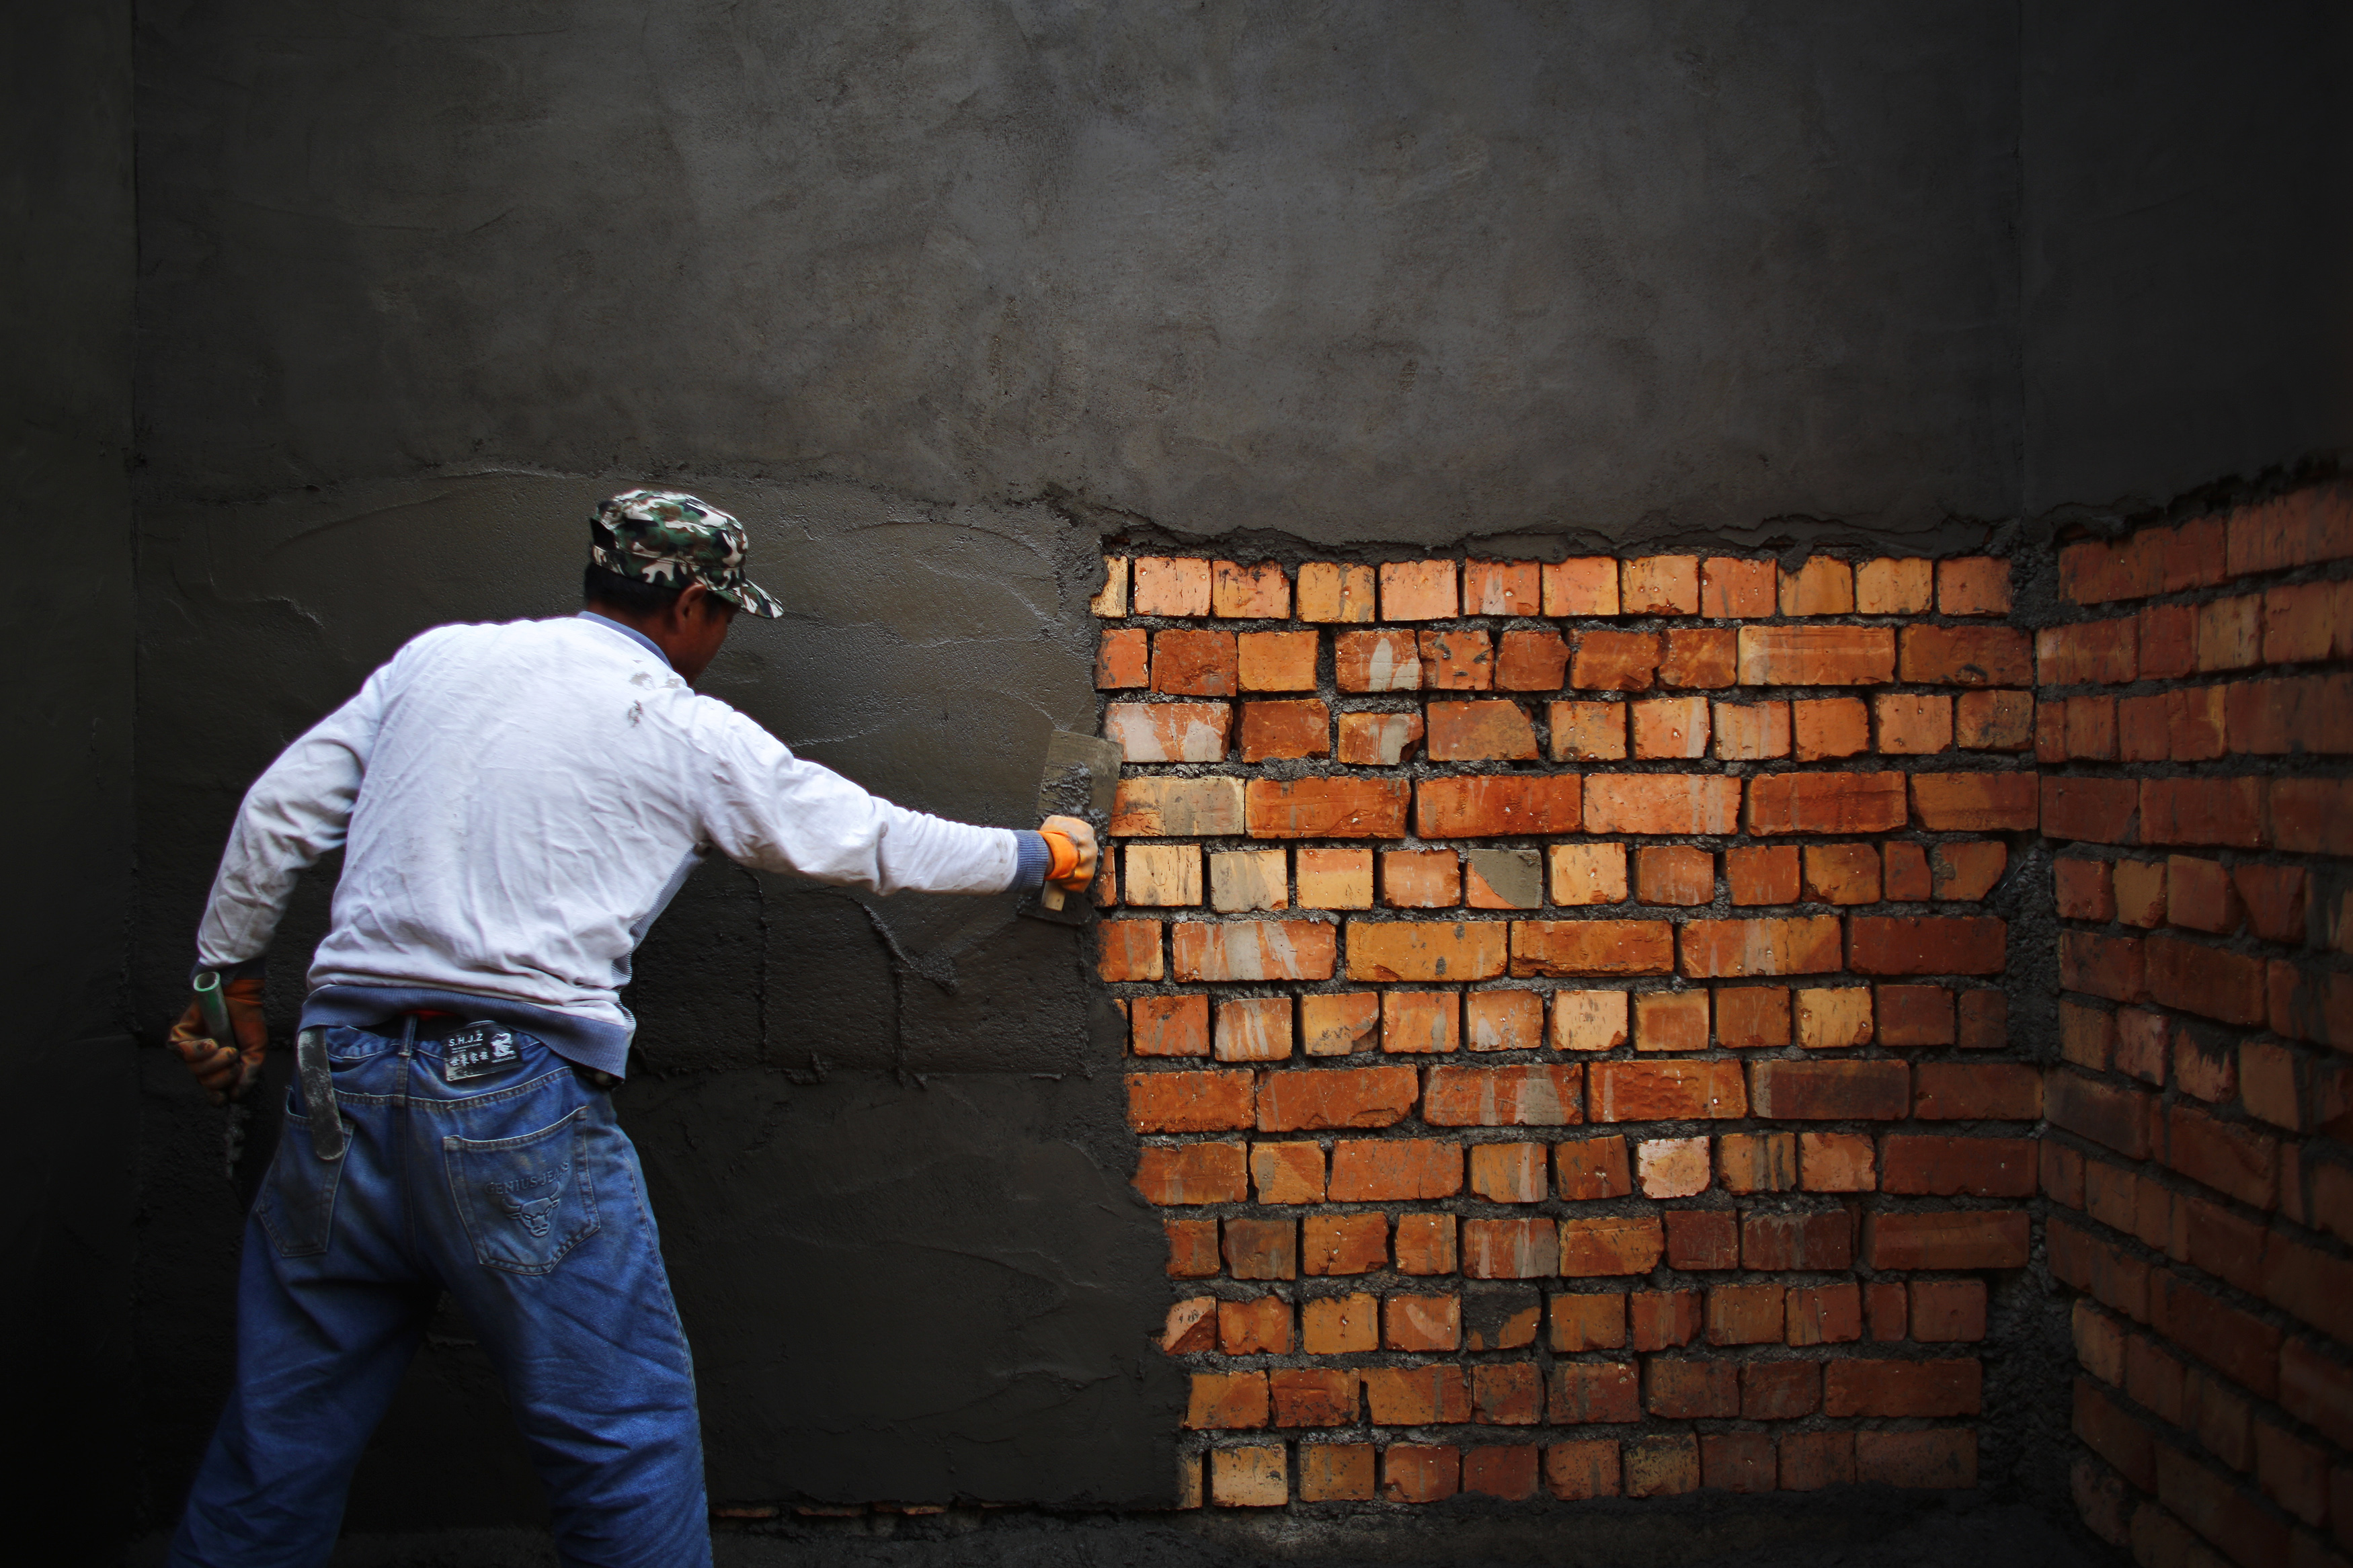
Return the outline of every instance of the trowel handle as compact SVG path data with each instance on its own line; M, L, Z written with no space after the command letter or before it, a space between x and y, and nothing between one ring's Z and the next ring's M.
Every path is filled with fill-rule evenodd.
M1060 910L1064 907L1065 894L1062 887L1051 882L1041 884L1039 890L1039 900L1042 907L1050 910Z
M207 1036L217 1044L236 1048L237 1045L218 972L214 970L201 970L194 976L192 987Z

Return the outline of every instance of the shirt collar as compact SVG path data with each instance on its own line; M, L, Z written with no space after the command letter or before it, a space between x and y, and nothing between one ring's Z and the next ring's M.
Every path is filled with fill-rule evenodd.
M594 612L583 609L575 617L610 628L634 640L663 662L666 668L671 668L667 656L658 644L640 631L625 624Z

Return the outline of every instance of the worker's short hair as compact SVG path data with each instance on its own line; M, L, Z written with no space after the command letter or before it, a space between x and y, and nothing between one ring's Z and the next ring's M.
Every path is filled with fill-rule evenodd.
M583 600L590 605L603 604L638 615L659 615L678 600L684 587L660 586L638 578L628 577L592 563L584 568Z

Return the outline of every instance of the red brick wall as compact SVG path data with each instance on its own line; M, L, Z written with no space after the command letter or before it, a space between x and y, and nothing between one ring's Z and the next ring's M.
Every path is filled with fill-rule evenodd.
M2006 1027L2007 909L2037 822L2031 644L2013 626L2008 562L1813 559L1793 574L1767 560L1666 556L1628 561L1243 563L1158 557L1112 560L1099 674L1108 732L1126 748L1099 971L1127 1011L1138 1188L1166 1213L1172 1300L1162 1347L1191 1373L1183 1483L1215 1504L1804 1489L1856 1480L1926 1488L1975 1485L1989 1287L2028 1264L2043 1079Z
M2145 1563L2341 1563L2324 1545L2353 1546L2353 1173L2345 1140L2353 1135L2353 794L2345 760L2353 751L2353 500L2318 489L2188 524L2067 547L2059 559L2063 623L2037 634L2042 830L2063 845L2053 865L2062 946L2061 1054L2046 1090L2049 1122L2042 1155L2051 1272L2074 1290L2076 1498L2085 1521Z

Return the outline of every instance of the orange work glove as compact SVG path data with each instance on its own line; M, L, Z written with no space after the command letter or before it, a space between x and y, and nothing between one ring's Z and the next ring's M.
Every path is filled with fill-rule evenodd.
M1097 847L1093 827L1082 818L1058 816L1047 817L1039 831L1051 858L1045 879L1073 893L1086 889L1096 870Z
M192 1000L186 1011L170 1028L167 1039L215 1105L242 1099L260 1076L267 1046L267 1030L263 1009L265 981L258 970L224 979L221 989L235 1043L217 1042L208 1037L199 1004Z

